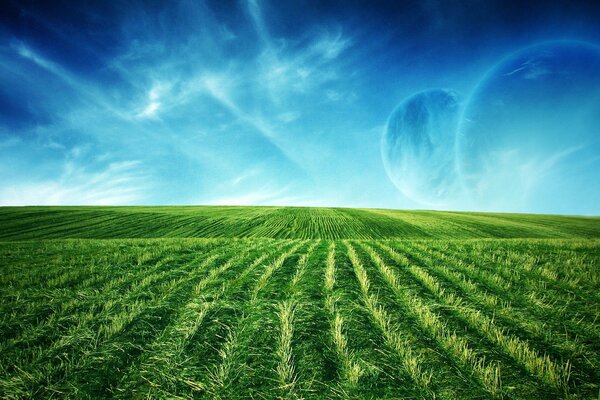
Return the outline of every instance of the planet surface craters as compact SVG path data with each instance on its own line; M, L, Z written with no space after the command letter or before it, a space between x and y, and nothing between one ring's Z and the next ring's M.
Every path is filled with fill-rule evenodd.
M383 161L387 174L396 187L406 196L423 204L441 206L454 195L458 187L455 170L455 137L460 111L460 100L456 92L443 89L431 89L414 94L400 103L390 116L382 138L381 148Z
M457 133L457 167L466 191L476 208L485 209L526 211L531 209L561 212L561 204L589 203L591 207L599 202L588 189L598 182L600 167L600 47L591 44L569 41L542 43L517 52L500 62L485 75L465 105Z

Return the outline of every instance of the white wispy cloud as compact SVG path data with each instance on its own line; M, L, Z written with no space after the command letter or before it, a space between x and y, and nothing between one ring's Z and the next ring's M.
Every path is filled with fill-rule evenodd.
M332 96L322 93L335 91L337 98L344 97L342 88L329 85L344 75L342 57L353 45L352 39L338 26L325 26L298 33L296 37L277 37L270 32L271 17L260 1L248 0L246 17L251 26L242 28L218 20L205 5L182 2L162 12L158 19L168 21L175 17L198 16L199 21L185 37L161 35L162 24L150 19L146 21L128 20L121 26L124 46L114 53L100 55L106 63L102 70L112 79L110 87L103 80L80 74L58 58L54 60L40 48L24 41L15 41L10 46L15 54L45 71L65 86L65 91L77 101L62 100L56 103L61 118L47 131L68 132L79 142L89 142L95 145L96 158L88 157L94 165L105 164L104 171L85 169L78 159L55 173L55 179L31 181L0 189L0 201L7 203L99 204L113 201L119 204L144 200L144 179L132 173L136 167L130 164L127 171L106 164L112 158L104 155L115 149L123 156L139 160L150 173L166 168L153 158L160 157L161 162L169 157L193 170L206 168L236 182L240 193L254 176L235 170L253 163L249 158L270 153L263 172L272 187L284 186L292 175L308 174L307 168L315 168L306 149L317 147L309 132L299 132L308 115L301 110L314 99L325 101ZM297 198L288 194L273 195L268 187L267 195L260 195L252 191L222 201L272 202L276 201L295 202ZM42 145L54 154L67 153L74 145L68 141L39 140L45 133L40 132L32 146ZM221 150L220 143L231 143L232 136L254 134L246 143L256 144L257 148ZM239 46L253 30L260 41L249 52L226 52L226 46ZM77 40L70 40L70 45L77 45ZM222 142L213 137L225 137Z
M248 170L243 172L234 178L230 181L231 186L237 186L241 183L248 180L250 178L256 177L258 175L262 172L263 172L262 169L258 168L252 168Z
M248 0L247 4L249 13L257 34L265 46L270 47L270 38L263 19L262 12L261 8L256 0Z
M263 85L268 91L274 103L284 103L285 97L289 98L297 94L304 94L314 90L318 90L321 85L340 79L340 74L337 59L342 53L352 45L351 39L344 36L339 28L333 28L335 33L327 31L311 38L308 44L299 49L290 48L283 46L276 48L271 48L259 55L258 60L259 69L258 74L259 79L257 83Z
M168 96L168 92L170 88L170 85L166 83L155 83L152 88L148 91L147 98L147 102L141 111L135 115L139 118L152 118L156 117L158 112L161 107L162 103L161 104L163 96Z
M57 178L39 181L27 182L3 186L0 190L0 205L102 205L131 204L140 200L146 187L144 176L140 171L142 166L140 161L132 160L112 162L99 171L89 171L83 166L72 161L65 162L61 175Z
M336 59L353 44L351 39L343 34L342 29L338 26L326 28L308 38L307 43L297 47L290 45L289 40L276 40L272 39L265 22L263 11L256 0L248 0L248 8L256 33L264 47L257 59L258 67L256 84L266 89L272 103L280 105L287 103L288 98L296 93L304 93L332 80L338 78L335 63Z
M296 111L288 111L282 113L277 116L277 120L278 119L284 123L289 123L295 121L300 118L301 114L300 112Z
M352 45L352 40L342 34L342 31L338 26L334 32L326 31L312 43L312 50L318 54L326 60L331 60L335 59L339 56Z
M11 45L18 55L32 62L47 71L61 80L78 94L87 100L116 116L124 120L128 120L129 116L106 99L101 90L94 88L92 84L87 83L68 71L59 64L43 56L23 42L15 42Z

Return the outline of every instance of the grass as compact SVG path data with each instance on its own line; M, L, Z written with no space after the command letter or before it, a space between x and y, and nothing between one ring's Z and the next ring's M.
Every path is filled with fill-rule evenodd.
M465 399L503 398L510 399L598 399L600 386L600 219L593 217L351 209L261 207L0 207L0 397L8 399L43 398L217 398L346 399L350 398Z
M128 238L243 238L264 237L278 239L374 239L399 238L408 239L509 238L595 238L600 236L600 219L596 217L559 216L511 214L386 210L368 209L287 207L257 207L180 206L176 207L0 207L0 240L17 240L82 238L105 239Z

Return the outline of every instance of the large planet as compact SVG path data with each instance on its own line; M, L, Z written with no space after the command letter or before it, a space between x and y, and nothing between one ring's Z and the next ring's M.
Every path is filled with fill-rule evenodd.
M470 198L470 207L483 210L565 212L593 213L600 201L598 187L600 180L600 47L591 44L572 41L542 43L516 52L500 62L486 74L466 103L457 132L457 164L462 183Z
M444 208L456 193L458 187L455 172L455 136L460 108L459 96L453 91L441 89L431 89L414 94L402 101L390 115L382 138L381 149L384 166L389 177L396 187L407 197L424 205Z

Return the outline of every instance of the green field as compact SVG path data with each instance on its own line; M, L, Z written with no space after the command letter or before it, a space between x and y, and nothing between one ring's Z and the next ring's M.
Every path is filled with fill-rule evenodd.
M0 398L115 398L382 399L514 399L600 398L600 218L592 217L350 209L263 207L0 207Z

